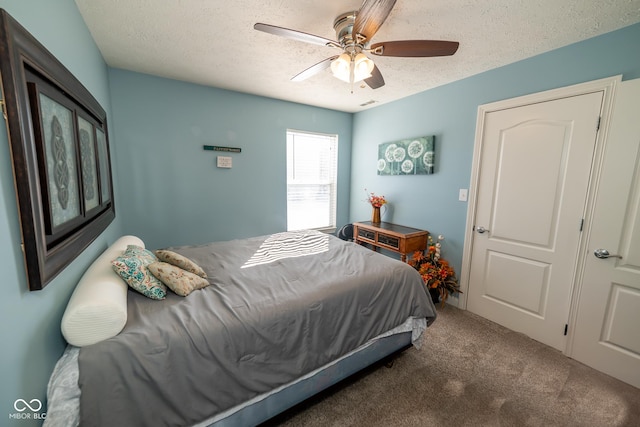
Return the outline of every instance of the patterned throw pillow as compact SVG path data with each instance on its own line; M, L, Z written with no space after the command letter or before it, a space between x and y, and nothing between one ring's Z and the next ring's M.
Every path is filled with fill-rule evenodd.
M166 250L156 250L155 254L159 260L176 266L182 269L197 275L203 278L207 278L207 275L201 267L194 262L188 258L172 251Z
M199 276L174 265L164 262L153 262L148 267L149 271L157 278L161 280L165 284L173 291L180 296L186 296L195 290L204 288L210 284L206 279Z
M148 265L157 261L156 256L150 251L137 245L128 245L124 253L111 262L113 267L116 272L131 288L152 299L161 300L166 297L166 286L149 272Z

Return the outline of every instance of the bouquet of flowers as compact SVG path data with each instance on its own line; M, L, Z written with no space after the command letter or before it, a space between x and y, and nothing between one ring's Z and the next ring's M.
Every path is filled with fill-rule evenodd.
M371 193L367 193L367 200L372 206L373 207L380 207L387 203L387 202L384 196L376 196L372 191Z
M424 252L416 251L408 262L413 267L419 272L435 303L438 298L443 306L449 295L457 292L461 293L455 272L447 260L441 258L441 241L445 239L442 235L438 236L436 243L433 239L429 234L428 241L428 247Z

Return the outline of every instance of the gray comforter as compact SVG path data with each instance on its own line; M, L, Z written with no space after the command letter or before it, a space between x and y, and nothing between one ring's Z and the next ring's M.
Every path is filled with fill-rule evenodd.
M117 337L81 349L79 357L80 412L81 426L178 426L191 425L258 395L291 381L349 352L374 337L403 323L409 317L426 318L429 324L435 319L435 309L416 271L407 265L364 248L321 233L307 231L173 249L200 264L209 276L210 286L183 298L170 293L164 301L154 301L132 291L128 297L128 323Z

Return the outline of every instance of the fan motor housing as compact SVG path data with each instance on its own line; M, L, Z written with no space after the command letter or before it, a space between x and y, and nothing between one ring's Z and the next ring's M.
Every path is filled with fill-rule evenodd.
M347 12L340 15L334 20L334 24L333 26L336 33L336 37L343 48L349 52L354 51L358 52L362 50L363 46L355 40L352 32L357 12L352 10L351 12Z

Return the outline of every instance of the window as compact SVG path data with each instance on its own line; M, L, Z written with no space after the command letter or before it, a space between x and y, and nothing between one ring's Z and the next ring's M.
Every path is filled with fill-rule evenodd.
M288 231L303 229L330 229L336 227L337 146L338 140L337 135L321 134L287 130L287 227Z

